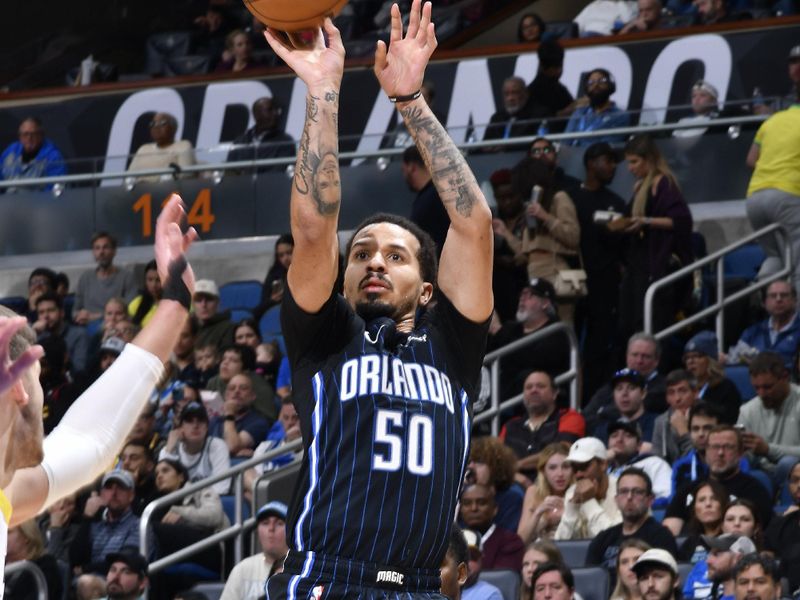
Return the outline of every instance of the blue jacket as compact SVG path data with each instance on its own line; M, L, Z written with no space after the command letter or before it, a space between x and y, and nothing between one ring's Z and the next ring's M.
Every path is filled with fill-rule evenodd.
M777 334L774 345L771 341L769 319L764 320L749 327L742 334L740 340L759 351L771 351L780 354L784 359L785 363L790 369L800 343L800 314L796 314L794 319L788 327Z
M709 469L706 463L697 457L697 452L694 448L686 454L675 460L672 466L672 489L670 499L674 496L678 488L687 481L695 481L707 478ZM748 460L743 456L739 461L740 470L745 473L749 473L750 467Z
M26 164L22 162L23 148L20 142L11 143L0 157L0 176L5 180L54 176L66 174L67 170L61 153L50 140L45 139L36 157Z
M582 107L575 110L572 114L568 122L565 133L584 132L630 126L630 117L628 113L623 111L612 102L608 109L597 114L591 106ZM611 135L607 136L568 140L568 144L575 146L587 146L598 142L619 143L624 142L625 136Z

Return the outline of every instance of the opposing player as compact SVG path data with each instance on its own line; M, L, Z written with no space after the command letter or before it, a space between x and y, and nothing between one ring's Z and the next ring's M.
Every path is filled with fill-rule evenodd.
M176 342L187 316L194 284L194 275L183 255L197 235L193 229L182 235L179 224L184 215L179 197L173 196L162 211L156 225L155 254L161 280L165 282L163 298L150 322L127 347L111 368L74 403L55 430L43 441L42 409L43 393L39 380L41 347L33 345L35 338L24 317L12 317L13 313L3 308L0 318L0 565L4 562L8 527L32 517L57 500L94 480L113 460L162 373L163 366ZM2 578L0 578L0 600L3 594Z
M334 293L338 255L337 226L341 198L338 161L338 105L345 53L338 30L326 19L327 48L320 32L311 48L293 48L269 31L267 41L307 85L307 114L299 148L291 199L291 226L295 247L280 315L293 375L293 395L300 419L306 454L289 516L288 535L290 549L282 573L268 580L268 598L441 598L439 568L446 551L469 446L470 421L491 309L492 230L490 210L465 160L419 93L427 64L436 44L430 4L414 0L405 37L398 5L393 5L390 44L377 43L375 72L382 89L397 106L427 165L451 220L437 275L436 254L432 239L403 217L379 214L360 224L347 247L343 297Z

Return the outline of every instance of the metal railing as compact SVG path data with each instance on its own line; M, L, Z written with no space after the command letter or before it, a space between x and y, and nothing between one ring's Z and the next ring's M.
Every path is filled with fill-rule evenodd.
M243 559L243 539L245 531L255 522L254 518L244 519L242 514L243 486L243 473L248 469L265 462L295 451L301 448L301 440L298 439L240 463L222 473L185 486L180 489L150 503L145 507L140 522L140 551L143 556L148 557L151 549L150 541L152 530L150 526L153 512L158 509L173 505L187 496L221 481L232 478L235 499L234 522L228 527L165 557L161 557L149 564L148 570L151 575L188 558L196 553L229 539L234 538L234 560L237 564Z
M43 573L37 564L31 561L24 560L7 564L4 569L4 578L7 580L10 575L25 572L30 573L34 579L36 590L37 600L48 600L48 589L47 582Z
M570 407L577 410L578 404L578 387L579 363L578 340L572 327L564 323L554 323L543 328L490 353L485 356L483 364L490 368L491 384L491 407L477 415L473 421L473 425L492 420L492 435L496 437L499 433L500 414L504 411L521 403L523 395L521 393L501 403L499 387L500 375L500 362L503 357L527 346L534 342L553 335L566 335L570 346L569 356L570 364L569 370L558 375L554 380L556 385L569 381Z
M713 315L716 319L716 333L719 346L724 343L724 308L757 290L765 287L777 279L785 278L792 274L792 251L785 228L779 224L771 224L703 258L698 260L651 284L646 291L644 303L644 330L654 335L658 339L662 339ZM653 311L655 295L658 290L684 277L693 275L695 271L716 262L716 303L658 332L653 332ZM725 295L724 257L739 248L768 235L780 235L783 239L784 255L782 269L739 290L727 297Z

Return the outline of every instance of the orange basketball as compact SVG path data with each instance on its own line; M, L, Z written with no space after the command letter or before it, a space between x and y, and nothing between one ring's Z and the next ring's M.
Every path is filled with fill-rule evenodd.
M348 0L243 0L245 5L251 13L268 27L290 32L311 29L315 29L320 26L326 16L335 17L341 10Z

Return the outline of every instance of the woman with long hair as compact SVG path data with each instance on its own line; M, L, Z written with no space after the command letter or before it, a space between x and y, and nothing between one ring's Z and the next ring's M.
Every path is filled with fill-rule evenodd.
M680 560L693 563L706 559L707 549L700 536L716 536L722 533L723 517L729 503L729 496L723 485L714 480L707 480L697 484L692 491L689 509L690 518L684 530L688 537L679 549L678 555Z
M234 332L234 343L238 345L251 347L255 352L262 341L262 337L259 330L258 325L254 319L246 318L237 323Z
M223 72L237 72L257 68L264 66L253 56L253 48L251 38L246 32L241 29L235 29L226 36L225 43L225 49L222 55L222 58L216 67L216 71Z
M549 540L538 540L527 545L523 556L519 600L527 600L532 597L531 579L534 572L540 565L549 562L563 564L563 556L555 543Z
M645 552L651 548L649 544L637 538L627 538L620 544L616 563L616 585L610 596L609 600L643 600L639 589L636 574L632 571L632 567L640 556Z
M267 273L263 285L260 305L254 311L254 317L259 318L270 308L281 302L286 284L286 276L291 263L294 246L294 241L290 232L279 236L275 243L274 252L274 260Z
M731 424L736 423L742 401L739 391L735 384L725 376L724 368L718 360L716 335L710 331L701 331L692 337L687 343L684 348L683 360L686 370L693 375L697 382L698 396L718 413L722 423Z
M21 561L30 561L40 568L45 577L47 584L49 598L60 598L62 594L63 580L56 558L46 552L45 540L35 520L31 519L20 524L8 530L6 564ZM10 600L36 600L38 589L33 577L28 571L22 571L7 577L5 584L5 597Z
M519 19L517 34L517 42L525 44L537 43L542 41L542 37L546 29L546 25L543 19L537 13L526 13Z
M522 511L517 532L525 544L538 539L552 539L563 513L565 492L572 482L572 471L566 459L569 453L569 445L565 442L555 442L547 446L540 452L537 467L537 475L535 483L527 489L523 502Z
M162 287L155 260L151 260L145 267L144 278L144 285L139 294L128 305L127 310L133 323L140 327L145 327L155 312L162 295Z
M520 517L524 493L523 488L515 481L516 467L516 456L512 450L496 437L484 436L473 439L470 451L467 478L472 483L494 486L496 493L495 499L498 510L494 520L497 525L512 531L516 530Z
M625 329L620 339L626 339L634 332L643 329L645 293L650 284L690 262L692 257L691 244L692 218L675 176L654 141L649 136L641 135L631 139L624 148L629 170L636 179L633 190L633 196L626 210L628 223L624 231L628 238L627 263L621 286L619 315L627 315L619 321ZM688 286L680 282L659 291L654 304L654 330L658 331L674 322L676 314L691 291L691 279L687 278Z

